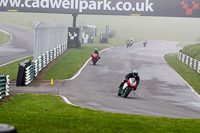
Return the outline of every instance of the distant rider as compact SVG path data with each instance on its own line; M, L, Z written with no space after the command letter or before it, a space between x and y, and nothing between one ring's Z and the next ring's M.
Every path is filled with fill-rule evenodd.
M126 41L127 49L130 44L130 41L129 39Z
M98 55L98 59L100 59L98 50L99 49L95 48L93 54L91 56L94 54L97 54Z
M130 41L130 46L132 46L134 41L133 42L133 38L131 38Z
M122 82L121 83L119 87L120 89L124 89L123 88L124 83L128 82L129 78L135 78L136 82L136 87L133 89L136 90L139 84L140 78L138 74L138 72L139 71L135 70L134 71L130 73L125 76L125 80Z
M143 42L144 48L147 44L147 40L145 38Z

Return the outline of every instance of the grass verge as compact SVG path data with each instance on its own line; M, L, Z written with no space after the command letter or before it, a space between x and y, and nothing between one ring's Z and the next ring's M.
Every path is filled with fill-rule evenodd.
M56 80L61 79L68 79L75 75L74 74L78 72L85 62L90 58L92 53L94 50L94 48L96 48L100 51L103 49L108 48L108 46L94 45L83 45L83 48L81 49L70 49L56 62L46 71L42 79L45 80L49 80L52 78Z
M99 51L103 49L108 48L108 46L94 45L83 45L83 48L81 49L69 49L61 58L61 59L56 62L47 70L42 79L45 80L50 80L51 78L56 79L67 79L72 77L83 65L86 61L91 55L94 50L94 48L98 48ZM11 80L15 80L17 79L18 67L19 66L18 64L26 60L27 59L33 60L33 57L29 57L22 59L0 67L0 75L10 75L9 79Z
M200 36L200 29L199 31L200 25L199 26L200 20L195 18L173 17L160 17L146 16L138 17L134 16L100 15L87 15L81 14L77 16L77 25L80 20L86 24L91 25L95 24L98 29L98 39L101 33L105 33L106 25L109 25L111 30L116 30L116 37L112 39L108 39L110 44L125 45L125 41L129 38L134 38L135 42L141 41L145 38L149 40L165 40L183 42L195 42ZM34 27L30 23L31 21L44 22L62 22L67 23L70 28L73 23L73 18L71 14L60 14L40 13L6 12L0 12L0 20L7 22L16 24L32 28ZM148 21L148 26L147 24Z
M198 60L200 61L200 44L195 44L187 46L182 49L182 53L183 53Z
M178 60L177 59L177 53L173 53L165 55L165 57L164 57L167 62L181 77L188 82L197 93L200 94L200 87L199 89L200 83L200 76L195 70L191 68L187 65Z
M134 133L146 132L150 133L159 132L200 132L199 123L200 125L200 119L186 119L164 118L154 117L133 115L123 114L111 113L100 111L96 111L88 109L77 107L70 105L66 104L60 97L56 96L48 95L26 94L20 94L12 97L11 101L7 102L0 106L0 113L2 117L0 117L0 122L15 126L17 131L20 133L35 133L33 132L40 133L81 133L118 133L123 132L130 133Z
M20 63L24 62L27 58L28 59L32 60L33 59L32 55L31 57L29 57L22 59L16 61L0 67L0 75L9 75L10 76L9 79L12 80L16 80L17 78L17 76L19 64Z
M12 37L8 34L6 34L2 32L0 32L0 45L5 43L8 42L11 38Z

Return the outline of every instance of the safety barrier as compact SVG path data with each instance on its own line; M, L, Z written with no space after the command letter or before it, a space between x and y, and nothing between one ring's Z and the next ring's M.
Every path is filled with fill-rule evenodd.
M38 57L37 60L31 62L30 60L27 60L19 64L18 74L17 79L16 86L22 86L30 84L42 69L48 64L55 59L61 54L65 51L67 50L67 43L63 43L65 44L60 45L52 50L48 51L44 54L43 55Z
M94 37L91 36L87 34L82 32L82 44L93 43Z
M66 50L67 50L67 43L63 43L65 44L60 45L56 48L55 48L52 50L48 51L44 54L43 55L38 57L37 60L33 61L34 69L34 76L36 77L38 74L42 69L43 68L48 64L55 59Z
M9 87L9 85L8 87L9 83L10 79L9 81L9 75L0 75L0 99L4 98L5 97L10 95L8 93L9 89L8 91Z
M25 60L25 61L19 64L18 72L17 77L16 86L22 86L26 85L29 79L31 79L31 72L33 72L31 69L30 65L32 64L31 60Z
M26 68L25 69L25 85L27 85L33 81L34 77L34 67L32 63L31 65Z
M32 22L30 23L34 26L35 34L35 43L33 49L33 60L32 62L29 60L19 64L19 67L17 79L16 86L22 86L27 85L33 81L34 79L43 68L66 50L67 50L68 44L67 45L68 38L67 40L68 27L66 23L58 23L38 22Z
M199 74L200 72L200 61L197 60L187 55L180 52L179 52L177 56L177 59L189 66L196 70Z

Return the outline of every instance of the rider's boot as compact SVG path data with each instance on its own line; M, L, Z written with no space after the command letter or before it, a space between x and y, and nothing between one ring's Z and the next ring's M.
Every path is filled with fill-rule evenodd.
M122 81L119 87L121 90L122 88L124 83Z

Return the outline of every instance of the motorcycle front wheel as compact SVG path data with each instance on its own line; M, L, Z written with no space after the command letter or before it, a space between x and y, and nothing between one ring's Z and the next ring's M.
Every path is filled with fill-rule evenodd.
M122 94L121 90L122 91L121 87L120 89L119 87L118 96L121 96Z

